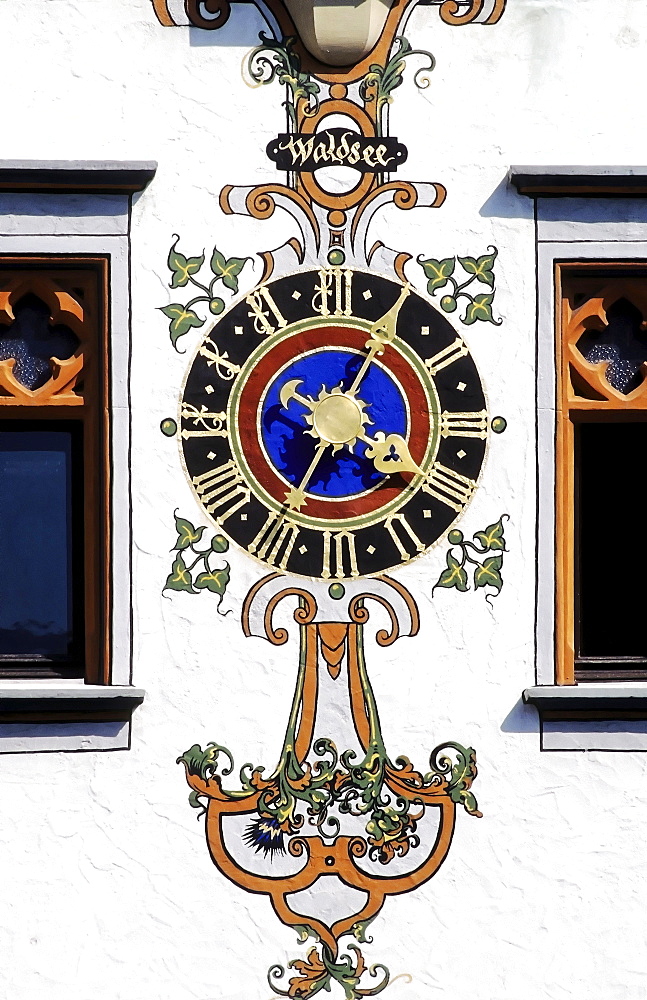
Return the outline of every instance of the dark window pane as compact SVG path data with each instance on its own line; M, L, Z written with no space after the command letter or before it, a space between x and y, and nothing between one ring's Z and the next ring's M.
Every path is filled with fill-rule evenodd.
M579 622L578 656L583 657L638 657L647 659L647 634L644 625L647 590L643 555L645 526L645 508L642 483L643 468L647 454L647 423L619 423L583 423L577 428L576 447L576 481L579 486L576 553L579 547L576 618Z
M70 661L79 640L75 635L74 596L81 582L75 565L77 548L72 528L74 507L79 503L75 495L81 426L55 424L44 427L42 423L26 422L0 432L0 533L3 570L0 574L0 656L28 660L49 659Z

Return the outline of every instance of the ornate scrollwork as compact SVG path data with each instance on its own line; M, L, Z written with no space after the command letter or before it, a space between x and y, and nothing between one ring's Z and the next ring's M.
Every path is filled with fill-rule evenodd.
M486 4L486 0L444 0L439 9L441 19L448 25L459 26L471 23L477 20L482 14ZM507 0L495 0L490 14L480 22L487 25L497 23L503 15ZM463 9L467 6L467 10Z
M229 0L185 0L185 11L189 20L194 27L210 30L216 30L220 28L228 21L231 11ZM206 14L202 12L203 7Z

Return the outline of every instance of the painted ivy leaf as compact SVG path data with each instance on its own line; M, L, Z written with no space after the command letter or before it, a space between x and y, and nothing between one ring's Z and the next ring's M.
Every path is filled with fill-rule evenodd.
M468 579L466 570L452 554L449 550L446 555L447 567L442 573L440 577L433 589L437 587L450 588L455 588L462 592L468 591Z
M370 917L372 918L357 922L352 926L351 931L353 935L359 943L372 943L373 939L365 933L375 917Z
M191 573L186 566L181 552L179 552L172 565L172 571L167 579L163 590L185 591L191 593L196 593L193 589Z
M204 263L205 258L204 253L201 256L188 258L184 255L175 249L180 237L176 237L175 241L171 247L168 258L168 267L173 272L170 287L173 288L183 287L188 283L190 276L198 272Z
M499 593L503 585L503 580L500 572L503 559L503 555L497 555L484 560L483 564L476 567L474 573L474 584L476 589L487 586L491 586Z
M298 936L299 943L304 944L311 937L318 942L320 936L311 928L307 925L294 925L293 929L294 929Z
M491 305L494 297L494 293L480 293L474 297L467 308L463 323L467 325L471 325L478 320L487 321L497 324L493 317Z
M210 265L214 275L222 280L224 285L231 291L235 293L238 291L238 276L242 270L245 264L250 258L238 258L234 257L226 259L223 254L214 247Z
M195 584L196 589L206 589L215 594L224 595L230 578L230 568L227 562L225 568L201 573L196 577Z
M172 551L181 551L199 542L205 530L204 526L196 528L191 522L175 514L175 524L178 535L176 543Z
M493 253L489 253L481 256L477 259L470 257L458 257L460 264L467 273L472 274L481 282L487 284L492 288L494 285L494 275L492 271L497 254L495 250Z
M478 818L482 818L483 814L478 808L478 804L476 798L472 792L468 790L463 790L461 794L461 803L469 815L472 815Z
M497 522L487 527L484 532L476 532L473 536L484 549L497 550L505 551L505 543L503 521L503 515Z
M204 751L200 745L195 744L187 751L176 759L176 763L184 763L188 774L195 775L206 780L215 773L218 765L218 759L221 752L227 756L231 767L233 767L233 760L231 754L226 748L210 741ZM222 774L229 774L232 770L223 770Z
M178 339L189 331L192 327L201 327L206 321L201 319L194 311L178 303L173 303L160 309L171 321L169 328L170 337L173 345L177 349L176 345Z
M439 260L431 258L426 260L418 260L428 280L427 290L430 294L447 284L449 277L454 274L455 266L455 257Z

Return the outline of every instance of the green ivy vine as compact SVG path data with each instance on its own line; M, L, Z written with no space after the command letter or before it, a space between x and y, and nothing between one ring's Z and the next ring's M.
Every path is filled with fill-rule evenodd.
M510 515L502 514L498 521L472 536L476 543L466 540L461 530L454 529L449 532L448 539L451 546L460 550L456 556L451 548L446 555L446 566L432 590L432 595L436 588L453 588L462 593L470 590L467 566L473 566L473 586L475 590L491 587L495 593L485 590L486 600L499 595L503 585L502 569L503 555L506 551L503 520Z
M493 269L498 252L496 247L490 246L487 253L477 258L456 256L440 260L435 258L421 259L421 255L417 259L428 280L426 289L430 295L435 296L438 290L451 286L440 299L440 306L446 313L453 313L458 308L458 301L461 297L467 300L465 315L461 317L461 322L466 325L471 325L478 320L489 322L495 325L501 325L502 320L493 318L492 305L495 293L495 277ZM488 286L492 292L482 292L475 295L465 290L475 281ZM468 276L466 280L460 282L455 278L456 261Z
M177 346L178 340L193 328L202 327L206 321L193 308L200 303L205 303L210 315L217 315L222 313L226 305L225 300L216 294L216 286L220 281L228 291L234 294L238 292L238 277L250 257L240 258L234 257L226 258L215 246L209 263L210 271L201 281L196 277L202 269L206 259L204 251L200 256L187 257L176 249L180 236L174 234L174 241L170 249L167 262L172 275L169 287L173 289L182 288L192 285L201 292L189 300L186 304L174 303L159 308L170 321L169 333L172 344L178 353L182 353Z
M223 568L215 568L211 563L211 559L227 551L229 547L229 541L221 534L215 533L206 548L199 548L206 528L202 526L196 527L188 520L181 517L175 512L175 525L177 532L177 540L171 551L178 553L173 560L171 572L168 576L162 592L169 590L194 594L206 591L219 595L219 600L216 610L221 614L220 607L230 579L230 567L226 560Z

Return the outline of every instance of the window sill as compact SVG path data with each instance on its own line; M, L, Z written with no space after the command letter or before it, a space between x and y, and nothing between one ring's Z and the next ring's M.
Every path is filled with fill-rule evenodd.
M133 712L144 701L145 691L131 686L103 686L47 681L17 682L0 683L0 753L128 749L130 744L130 723Z
M583 683L571 686L548 685L531 687L523 691L523 702L535 706L539 715L541 731L541 745L543 750L613 750L618 751L647 750L647 683L629 682L620 684Z

